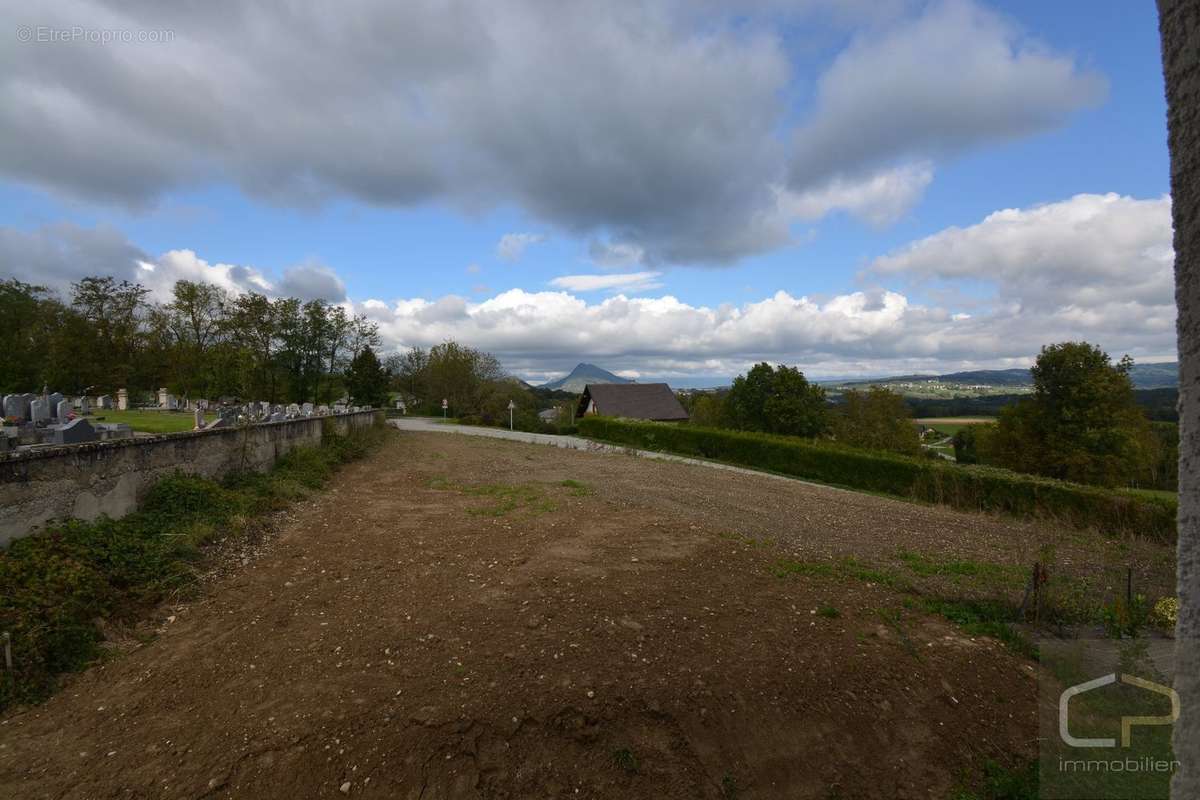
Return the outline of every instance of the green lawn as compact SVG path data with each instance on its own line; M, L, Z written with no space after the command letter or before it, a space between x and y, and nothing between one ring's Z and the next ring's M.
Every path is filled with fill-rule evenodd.
M88 416L92 422L121 423L127 424L135 431L151 433L170 433L193 430L194 425L194 417L192 412L178 412L147 410L132 410L126 411L111 410L97 412ZM206 414L205 418L206 422L216 418L216 414Z
M967 417L960 420L955 418L919 418L914 420L917 424L922 424L947 436L954 436L959 430L970 425L981 424L993 422L995 418L975 417Z

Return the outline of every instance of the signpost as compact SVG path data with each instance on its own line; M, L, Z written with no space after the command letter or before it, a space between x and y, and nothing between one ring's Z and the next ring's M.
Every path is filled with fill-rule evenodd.
M510 399L508 405L508 409L510 413L510 431L514 430L513 429L513 413L516 406L514 401Z
M445 398L443 398L442 401L443 418L445 421L448 407L448 400Z

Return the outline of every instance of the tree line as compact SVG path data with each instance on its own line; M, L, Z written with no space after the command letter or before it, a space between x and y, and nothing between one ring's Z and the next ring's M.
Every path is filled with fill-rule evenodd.
M995 423L965 426L953 439L957 462L978 463L1085 484L1175 490L1177 481L1178 429L1174 423L1151 421L1139 401L1129 375L1133 362L1128 356L1115 363L1102 349L1086 342L1066 342L1043 347L1032 369L1033 392L1001 407ZM923 447L908 402L899 394L883 387L846 391L836 402L827 397L823 388L810 382L794 367L761 363L736 378L729 390L680 397L690 411L692 424L832 440L849 446L908 455L937 455Z
M887 388L873 387L865 391L853 390L845 392L838 403L831 402L823 388L809 381L799 369L791 366L759 363L743 375L736 376L729 391L698 393L681 398L690 413L692 424L794 436L831 439L849 446L912 455L921 454L920 438L903 397Z
M381 343L377 325L361 315L351 315L342 307L319 300L272 298L256 293L232 295L219 287L201 282L177 281L170 302L154 302L144 285L97 275L74 283L65 299L46 288L12 279L0 281L0 392L38 391L46 385L69 394L111 394L124 387L136 398L164 386L180 397L215 399L227 396L246 400L327 403L347 393L359 404L381 405L387 400L388 376L376 353Z

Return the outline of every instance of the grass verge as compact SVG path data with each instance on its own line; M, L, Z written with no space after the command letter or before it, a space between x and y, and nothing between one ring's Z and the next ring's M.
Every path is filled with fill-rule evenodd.
M985 466L952 464L942 459L915 458L850 448L830 443L797 438L692 426L632 421L593 416L580 420L580 434L599 440L620 445L705 458L832 485L970 510L1001 512L1018 516L1050 518L1077 527L1145 536L1166 542L1175 541L1177 502L1173 497L1079 485Z
M55 690L60 674L81 669L100 657L105 621L136 621L148 607L195 585L203 556L202 545L220 535L241 535L253 527L256 519L278 510L322 487L342 464L362 457L387 434L384 428L372 428L347 436L327 435L320 447L295 449L282 457L268 474L236 474L221 482L177 473L156 483L138 511L116 520L103 517L89 523L71 519L48 528L45 532L17 540L0 553L0 630L11 635L13 670L0 669L0 710L14 703L40 701Z

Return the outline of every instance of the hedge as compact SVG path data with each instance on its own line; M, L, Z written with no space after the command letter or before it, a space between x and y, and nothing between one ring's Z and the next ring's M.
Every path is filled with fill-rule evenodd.
M580 434L612 443L706 458L834 485L952 506L958 509L1001 512L1026 517L1048 517L1082 528L1094 528L1113 533L1133 533L1173 543L1176 533L1177 499L1168 497L1152 497L1069 483L990 467L958 464L855 449L830 443L775 435L591 416L580 420Z

